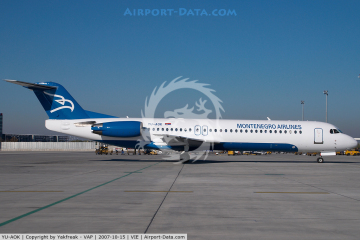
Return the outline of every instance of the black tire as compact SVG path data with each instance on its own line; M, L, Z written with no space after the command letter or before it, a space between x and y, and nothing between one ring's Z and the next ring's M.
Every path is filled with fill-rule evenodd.
M317 162L319 163L323 163L324 162L323 158L319 157L318 159L317 157Z

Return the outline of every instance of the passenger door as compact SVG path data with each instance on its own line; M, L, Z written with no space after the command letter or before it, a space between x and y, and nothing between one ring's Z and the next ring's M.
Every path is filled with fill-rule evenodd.
M314 144L323 144L323 129L321 128L315 128L314 131Z

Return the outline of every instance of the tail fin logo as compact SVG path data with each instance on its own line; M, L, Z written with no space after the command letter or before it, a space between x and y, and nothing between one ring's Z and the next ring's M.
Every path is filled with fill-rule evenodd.
M74 109L74 103L70 100L64 98L63 96L54 94L45 93L45 94L59 98L60 99L54 100L61 105L63 105L59 107L51 110L50 113L52 113L62 109L66 109L67 108L71 110L72 113ZM67 102L71 104L71 106L65 106L66 101Z

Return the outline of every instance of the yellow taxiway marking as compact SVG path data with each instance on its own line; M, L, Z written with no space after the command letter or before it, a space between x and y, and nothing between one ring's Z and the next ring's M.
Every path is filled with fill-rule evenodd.
M194 191L123 191L126 192L159 192L157 193L161 192L165 192L176 193L191 193Z
M9 192L13 193L17 192L15 193L19 193L22 192L20 193L33 192L65 192L63 191L0 191L1 192L6 192L11 193Z
M330 194L327 192L253 192L256 193L275 193L290 194Z

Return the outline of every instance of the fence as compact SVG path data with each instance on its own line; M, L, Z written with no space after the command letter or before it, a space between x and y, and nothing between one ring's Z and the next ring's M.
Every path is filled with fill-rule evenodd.
M2 142L0 146L2 152L3 151L94 151L95 149L95 142Z

